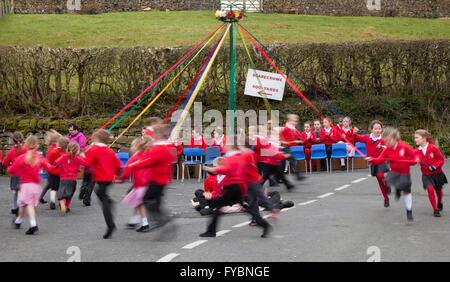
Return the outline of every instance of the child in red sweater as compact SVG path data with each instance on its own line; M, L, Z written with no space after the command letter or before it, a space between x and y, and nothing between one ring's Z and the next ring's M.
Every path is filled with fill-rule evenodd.
M161 199L163 195L164 188L172 181L173 173L173 165L176 158L176 151L172 144L166 139L169 129L168 125L158 125L154 127L155 137L154 142L150 148L144 152L142 159L129 165L134 169L145 169L149 171L148 180L148 188L143 198L143 202L146 208L148 213L155 217L156 223L149 227L149 231L163 226L170 222L171 220L161 208Z
M311 122L308 121L304 123L304 130L305 131L300 134L300 139L301 137L303 148L304 146L305 157L307 164L307 170L308 170L312 169L309 167L310 163L311 153L311 149L312 145L316 144L317 140L317 138L312 130L312 126ZM315 161L312 165L315 170L316 166Z
M30 222L30 227L26 233L28 235L32 235L39 230L36 221L35 207L38 207L41 191L42 189L40 185L40 170L43 169L47 171L51 170L51 166L45 158L35 151L39 146L39 142L36 136L29 136L24 143L27 150L26 154L20 155L16 160L13 165L9 167L8 172L13 175L18 175L21 181L19 194L20 198L20 207L18 215L14 222L16 229L19 229L22 222L25 211L26 209Z
M216 237L216 230L219 218L221 214L220 208L236 202L240 203L244 207L245 211L252 215L260 226L264 229L262 237L267 237L271 229L270 224L260 217L259 213L255 213L247 206L243 204L242 190L241 186L246 184L245 179L247 167L248 165L244 157L239 149L238 139L235 135L232 140L234 145L226 144L225 149L226 150L225 159L218 168L204 167L205 171L223 175L226 175L223 185L224 187L222 196L215 198L212 204L212 208L215 208L212 219L205 232L199 235L202 237Z
M223 129L219 127L217 127L216 129L215 127L213 138L212 138L210 143L210 147L214 147L215 146L220 148L220 154L222 155L225 153L224 146L226 143L226 136L223 132Z
M132 190L127 194L122 203L133 208L133 215L130 219L127 225L128 228L135 228L141 221L141 227L135 230L138 232L146 232L149 230L149 226L144 205L143 204L143 198L146 192L149 179L149 170L145 168L134 168L127 165L143 159L145 150L151 146L152 140L151 136L144 136L144 137L135 139L132 143L130 150L133 155L129 160L127 164L124 168L124 172L120 179L122 183L132 175L133 186Z
M412 208L412 204L411 185L412 185L410 173L410 166L417 164L419 160L413 148L409 145L401 140L399 131L396 128L388 127L382 132L382 138L387 146L377 158L367 157L366 159L376 165L380 165L389 159L390 172L385 173L385 181L392 187L396 189L396 199L398 200L403 192L405 199L405 204L407 212L407 217L408 221L413 221Z
M354 141L364 143L366 146L366 152L368 157L376 158L379 157L382 152L386 147L381 135L383 131L383 126L381 122L377 120L371 122L369 129L370 129L371 133L370 135L357 135L358 130L355 130ZM384 199L384 205L386 208L390 206L389 198L388 196L390 193L390 187L386 185L383 179L385 173L389 171L389 167L386 162L382 162L381 164L377 165L372 162L370 162L371 175L376 177L381 191Z
M422 129L420 129L415 132L415 141L417 146L419 146L416 152L420 159L423 187L428 193L429 199L434 211L434 217L441 217L440 211L443 209L442 198L443 197L442 190L443 186L448 182L446 177L442 170L442 167L445 161L443 155L435 145L431 143L430 133ZM438 199L437 204L436 203L435 191Z
M85 154L78 155L80 148L78 143L74 142L70 142L67 147L67 153L64 154L53 163L54 168L59 167L60 171L60 185L57 193L57 197L59 201L62 215L66 215L66 212L70 212L70 205L71 201L76 189L77 181L78 174L80 166L86 164L83 158Z
M187 148L202 148L204 152L208 146L206 139L201 135L201 130L199 129L196 129L192 130L192 136L193 136L190 140L187 146Z
M321 129L320 136L320 143L325 145L326 152L327 156L328 168L331 168L331 163L332 145L337 142L338 137L338 133L337 133L335 128L333 127L332 126L332 120L328 117L323 119L323 128Z
M101 203L103 213L107 226L107 230L103 237L105 239L109 239L116 228L114 221L112 210L114 203L108 194L108 190L115 178L115 176L119 174L121 169L121 161L117 157L114 151L106 145L111 140L111 135L109 131L102 129L93 137L93 145L86 153L85 164L93 169L94 179L97 185L95 192Z
M2 164L5 169L12 165L19 156L26 153L26 149L23 145L23 135L19 132L15 132L12 137L12 140L15 146L9 150L5 157ZM17 216L19 209L19 202L18 197L20 186L20 177L16 174L11 174L10 183L10 188L13 192L13 205L11 211L11 213Z
M353 140L354 132L354 128L351 127L351 120L349 117L345 117L342 122L342 127L335 127L337 128L338 136L338 143L344 143L346 144L347 154L348 158L349 158L353 157L355 153L355 148L351 145L354 145L354 138ZM345 160L343 157L341 160L341 170L345 170Z
M302 142L300 137L300 133L297 129L298 123L299 123L299 119L298 115L292 114L287 114L287 120L286 125L281 129L280 134L280 142L282 146L289 148L295 146L301 145ZM297 161L292 156L282 163L286 173L287 165L287 161L289 161L289 164L293 171L296 176L297 180L302 180L303 178L298 170Z

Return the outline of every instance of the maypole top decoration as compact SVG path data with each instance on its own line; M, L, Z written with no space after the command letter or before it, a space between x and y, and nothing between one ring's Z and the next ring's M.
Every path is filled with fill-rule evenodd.
M241 20L243 18L244 14L241 10L238 11L234 10L233 12L233 8L236 9L239 4L229 4L223 9L217 10L215 14L216 18L221 21L224 22L237 22ZM226 9L229 7L229 8L228 12Z

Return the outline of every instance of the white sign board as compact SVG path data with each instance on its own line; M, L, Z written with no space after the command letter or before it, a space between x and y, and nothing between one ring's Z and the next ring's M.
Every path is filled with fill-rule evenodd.
M253 69L249 69L247 74L247 78L245 90L244 94L246 95L263 98L264 97L262 92L261 85L264 89L264 92L267 99L282 101L285 85L285 79L279 74L256 70L256 73ZM257 80L259 76L259 81Z

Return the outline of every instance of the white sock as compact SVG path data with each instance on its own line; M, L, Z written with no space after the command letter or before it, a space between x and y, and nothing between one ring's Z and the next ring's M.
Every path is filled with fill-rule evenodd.
M30 220L30 227L33 227L37 226L36 220Z
M137 215L136 216L132 216L129 221L129 224L138 224L139 222L140 217Z
M345 166L345 159L340 159L341 161L341 166Z
M15 221L15 224L21 224L23 220L23 218L17 217Z
M148 225L148 221L146 217L145 217L141 219L142 221L142 226L147 226Z
M18 196L17 194L13 194L13 209L17 209L19 205L18 204Z
M406 208L408 211L412 210L412 194L410 193L406 195L405 195L404 199Z

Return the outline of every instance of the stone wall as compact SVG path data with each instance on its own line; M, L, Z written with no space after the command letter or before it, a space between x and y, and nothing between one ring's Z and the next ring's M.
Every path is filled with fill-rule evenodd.
M395 16L418 17L449 17L450 0L263 0L264 13L293 13L313 15L354 16ZM21 0L15 0L15 13L24 14L46 14L75 12L92 7L92 4L96 4L98 12L140 11L149 8L153 10L215 10L218 6L221 0L41 0L37 1Z
M264 13L293 13L313 15L346 16L394 16L417 17L449 17L450 0L319 0L272 0L264 2Z
M219 3L219 0L39 0L38 2L26 0L15 0L15 13L20 14L53 14L84 11L82 9L90 9L94 4L99 13L107 12L140 11L145 9L160 10L212 10L216 9Z

